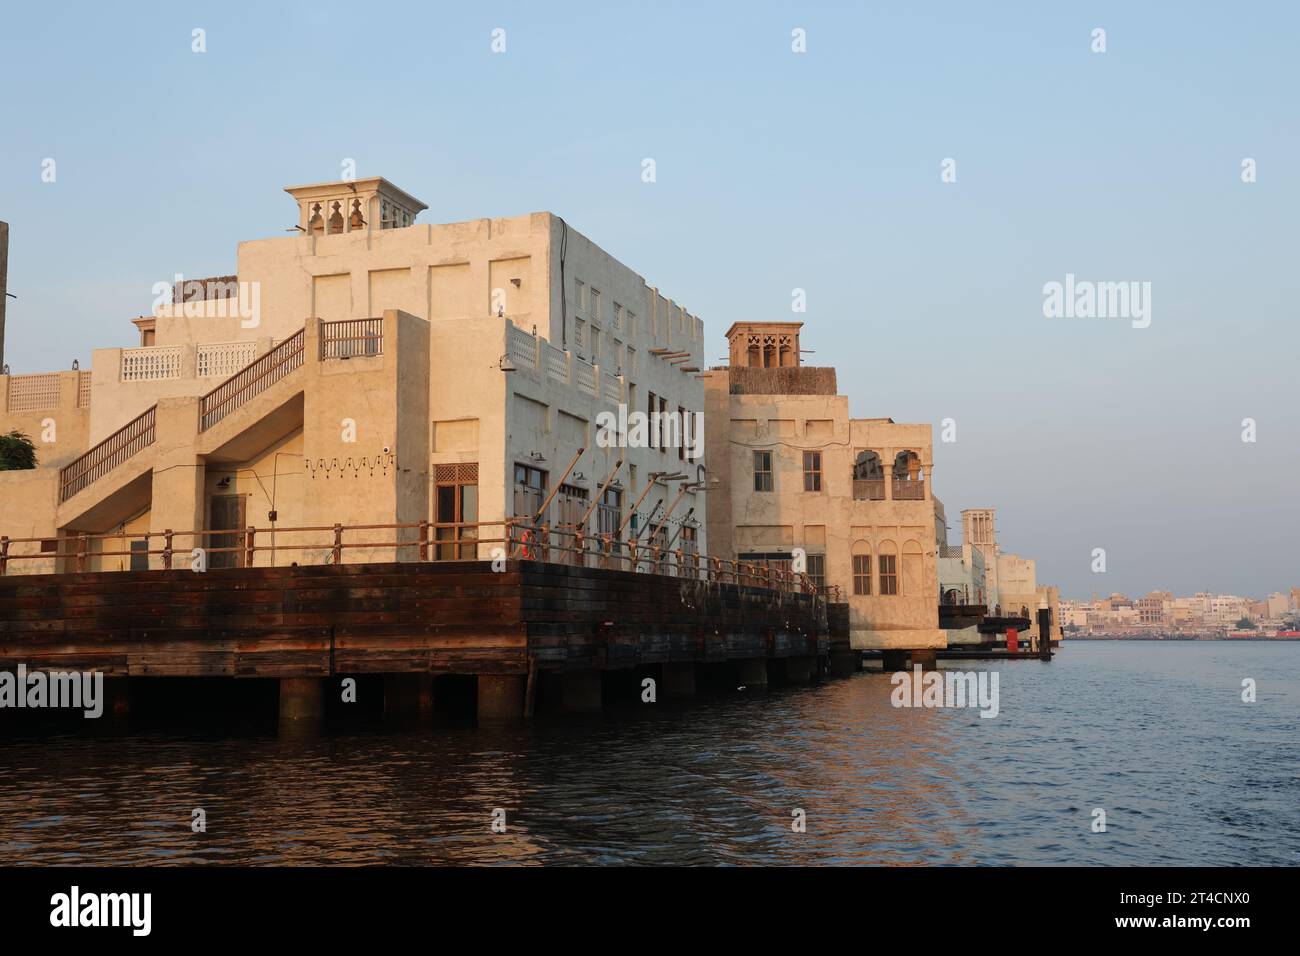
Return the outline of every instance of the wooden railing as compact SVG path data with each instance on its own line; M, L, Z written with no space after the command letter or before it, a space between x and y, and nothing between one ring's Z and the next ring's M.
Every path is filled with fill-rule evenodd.
M320 359L342 359L383 354L383 318L368 318L366 319L320 322Z
M10 564L21 561L53 561L56 571L91 571L91 562L108 558L145 559L156 569L308 565L340 565L345 553L390 551L410 561L524 560L665 575L693 580L769 588L791 593L821 594L808 577L767 562L742 562L698 555L684 548L673 549L637 540L619 540L612 534L588 535L578 529L536 525L525 519L508 519L502 522L419 523L256 528L188 531L119 532L98 535L84 534L57 539L55 551L43 551L44 539L0 537L0 575L6 574ZM131 542L146 544L145 548L131 549Z
M82 490L153 442L155 438L155 405L119 430L92 448L74 462L60 470L59 502L65 502Z
M885 500L885 485L884 478L878 479L853 479L853 500Z
M249 364L202 397L199 404L199 431L203 432L212 427L231 413L302 365L304 353L304 331L300 330L292 336Z
M892 485L892 496L894 500L923 500L925 496L925 485L923 480L894 478Z

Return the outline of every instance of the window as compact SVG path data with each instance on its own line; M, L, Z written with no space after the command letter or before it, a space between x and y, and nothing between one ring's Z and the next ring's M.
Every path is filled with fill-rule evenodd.
M647 426L649 430L649 448L658 448L658 431L655 415L657 404L656 396L654 392L648 392L647 401Z
M684 407L678 405L678 414L680 425L679 431L678 452L678 457L680 461L685 461L686 457L686 449L689 442L689 419Z
M871 583L871 556L867 554L854 554L853 559L853 595L868 595L872 594Z
M774 486L772 468L772 453L768 451L755 451L753 455L754 467L754 491L759 492L773 492Z
M806 554L806 572L813 585L823 590L826 586L825 569L825 554Z
M660 428L664 427L664 422L666 422L668 413L668 404L666 398L660 397L658 401L659 405L658 409L660 414L659 422ZM661 452L666 452L667 446L660 435L659 445Z
M515 469L514 502L514 516L531 519L539 511L545 499L548 476L546 472L531 466L516 464ZM545 523L546 515L541 515L538 520Z
M608 534L612 535L617 532L621 518L622 490L608 487L597 507L597 532L601 534Z
M588 506L589 494L587 489L568 484L561 484L558 491L557 502L559 511L556 524L566 528L577 528Z
M599 290L592 288L590 290L590 306L589 311L591 321L595 324L601 323L601 294Z
M623 326L624 307L620 304L614 301L613 306L613 325L616 330L621 330Z
M580 319L575 319L574 341L575 347L580 349L584 347L586 337L585 335L586 323Z
M822 453L818 451L804 451L803 458L804 492L820 492L822 488Z
M898 595L897 562L896 555L890 555L880 555L879 559L880 595Z
M435 466L435 502L434 513L436 525L452 525L448 527L434 527L434 537L437 542L435 556L437 560L470 560L476 557L477 528L458 526L478 522L478 466L476 462Z
M149 543L147 539L133 540L129 543L130 557L130 571L149 571Z

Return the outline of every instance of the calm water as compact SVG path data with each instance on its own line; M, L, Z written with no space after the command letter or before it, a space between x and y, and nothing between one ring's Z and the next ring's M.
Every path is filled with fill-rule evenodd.
M1072 643L1050 664L1018 662L999 665L1001 714L984 720L976 712L893 709L887 675L866 673L820 686L713 698L587 717L547 717L529 725L213 739L157 733L130 737L30 736L0 740L0 862L6 863L477 864L506 863L779 864L1300 864L1300 644ZM1240 702L1242 677L1258 681L1258 704ZM191 833L190 810L207 810L208 833ZM1094 807L1107 810L1108 833L1089 831ZM807 833L790 832L794 808L807 811ZM508 832L492 833L491 814L506 809Z

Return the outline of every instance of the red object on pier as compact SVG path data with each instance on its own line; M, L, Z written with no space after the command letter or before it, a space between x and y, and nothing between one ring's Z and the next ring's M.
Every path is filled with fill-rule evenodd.
M1008 628L1006 633L1007 637L1007 650L1011 652L1016 652L1018 647L1018 630L1015 628Z

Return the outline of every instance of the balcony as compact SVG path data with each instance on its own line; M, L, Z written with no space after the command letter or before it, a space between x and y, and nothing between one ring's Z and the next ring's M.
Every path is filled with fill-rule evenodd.
M879 479L853 479L853 500L885 500L885 483L883 478Z
M894 478L892 486L892 496L894 500L925 500L925 485L923 480L904 479Z
M353 357L376 356L383 353L383 318L379 318L320 322L320 359L348 359Z

